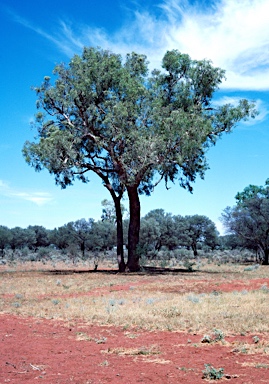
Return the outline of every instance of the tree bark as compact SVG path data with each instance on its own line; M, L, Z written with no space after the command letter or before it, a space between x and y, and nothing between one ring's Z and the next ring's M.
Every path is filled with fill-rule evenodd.
M123 236L123 228L122 213L120 203L121 198L117 197L114 200L116 215L117 235L117 257L119 269L119 272L124 272L126 267L126 265L124 259L124 251L123 247L124 243Z
M193 251L194 257L198 256L197 246L196 243L192 243L191 247Z
M128 236L128 259L127 266L130 272L135 272L140 270L139 260L139 256L137 253L137 246L139 242L140 220L140 202L138 192L138 187L136 184L135 186L127 187L127 191L129 199L129 210L130 216Z
M123 236L123 224L121 207L120 203L123 195L124 189L117 196L115 191L109 181L108 177L103 175L99 173L97 173L102 179L104 181L104 185L110 193L114 203L116 215L117 237L117 257L119 269L119 272L124 272L126 267L126 265L124 259L124 251L123 247L124 243Z

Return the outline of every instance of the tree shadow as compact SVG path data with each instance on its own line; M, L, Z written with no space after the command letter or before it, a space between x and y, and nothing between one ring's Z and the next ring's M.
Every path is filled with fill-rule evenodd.
M83 274L95 274L120 275L131 276L138 275L136 276L151 275L178 275L182 274L186 275L199 274L223 274L223 271L212 271L198 270L196 269L190 270L183 268L156 267L149 266L141 267L141 270L136 272L121 272L121 274L118 270L106 269L99 269L95 270L93 269L84 270L78 269L72 268L74 269L58 269L44 270L43 273L50 275L62 275ZM232 273L237 273L236 271Z

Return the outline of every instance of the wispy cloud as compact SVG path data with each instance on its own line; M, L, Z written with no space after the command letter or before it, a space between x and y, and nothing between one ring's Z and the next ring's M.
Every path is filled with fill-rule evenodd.
M45 31L32 23L18 16L14 16L17 22L31 29L57 46L59 50L70 56L79 51L86 45L99 46L124 54L133 50L147 54L153 67L160 66L160 60L167 49L178 49L196 59L210 58L214 64L226 70L227 81L223 83L223 87L234 89L249 90L262 90L269 89L269 25L268 21L269 7L268 0L217 0L210 2L196 2L192 4L186 0L163 0L159 5L158 17L142 8L133 10L131 21L128 14L128 23L122 25L116 32L108 34L105 29L99 27L93 28L86 25L73 24L62 20L59 23L57 31Z
M53 199L52 195L46 192L40 192L34 191L30 192L24 191L19 191L14 188L10 187L10 185L4 181L0 179L0 195L5 196L10 198L14 198L23 200L30 201L39 206L42 206L52 201Z

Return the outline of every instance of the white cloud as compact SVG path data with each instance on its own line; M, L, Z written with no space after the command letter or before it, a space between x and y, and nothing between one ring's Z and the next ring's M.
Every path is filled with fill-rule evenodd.
M30 201L39 206L42 206L52 201L53 199L52 195L46 192L40 192L30 191L32 192L19 191L9 186L9 184L2 180L0 180L0 195L9 197L10 198L17 198L23 200Z
M128 24L123 24L115 34L109 34L102 28L76 25L61 20L57 33L45 31L16 15L16 21L31 29L53 43L68 56L80 51L84 45L100 46L122 54L133 50L139 52L147 54L152 66L158 66L165 51L169 49L178 49L196 59L211 59L214 64L226 70L227 81L223 83L223 87L232 89L251 90L262 90L269 89L269 24L268 20L269 8L269 0L217 0L209 2L195 2L195 6L186 0L164 0L158 4L161 12L158 17L142 8L133 10L132 22L128 16Z
M197 7L195 8L185 4L184 10L178 6L179 1L171 0L167 0L165 10L170 20L171 25L168 29L168 38L169 48L173 48L177 46L180 50L185 51L198 59L207 58L212 60L214 64L219 66L227 70L227 76L228 80L224 86L233 88L248 89L267 89L269 86L269 76L266 80L266 75L269 74L269 25L268 21L269 7L268 0L227 0L215 1L210 7L202 9Z

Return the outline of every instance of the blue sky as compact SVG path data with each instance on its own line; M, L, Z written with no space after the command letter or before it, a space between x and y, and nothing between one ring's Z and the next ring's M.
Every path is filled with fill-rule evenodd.
M40 85L45 75L50 75L55 65L60 62L68 63L74 53L81 53L83 46L98 46L123 55L132 51L147 54L152 68L160 66L161 58L168 49L177 49L195 59L211 59L215 65L225 69L227 79L216 96L216 100L236 103L239 98L255 99L260 113L256 119L247 123L240 123L233 133L225 136L207 153L210 167L203 180L198 179L194 185L194 193L190 194L175 183L167 192L163 184L158 186L151 197L141 197L142 216L153 209L162 208L167 212L184 215L203 214L213 220L221 231L219 219L224 208L235 204L234 195L250 184L262 185L269 176L268 162L269 134L269 0L221 0L211 1L164 0L156 1L136 0L132 1L122 0L79 0L75 3L68 0L0 0L1 57L0 154L0 225L25 227L36 224L50 229L81 218L101 219L101 200L111 198L96 176L90 175L90 183L84 185L78 181L72 186L64 190L54 185L54 178L45 171L37 173L25 163L21 153L24 142L33 139L35 133L30 124L35 113L35 95L30 86Z

